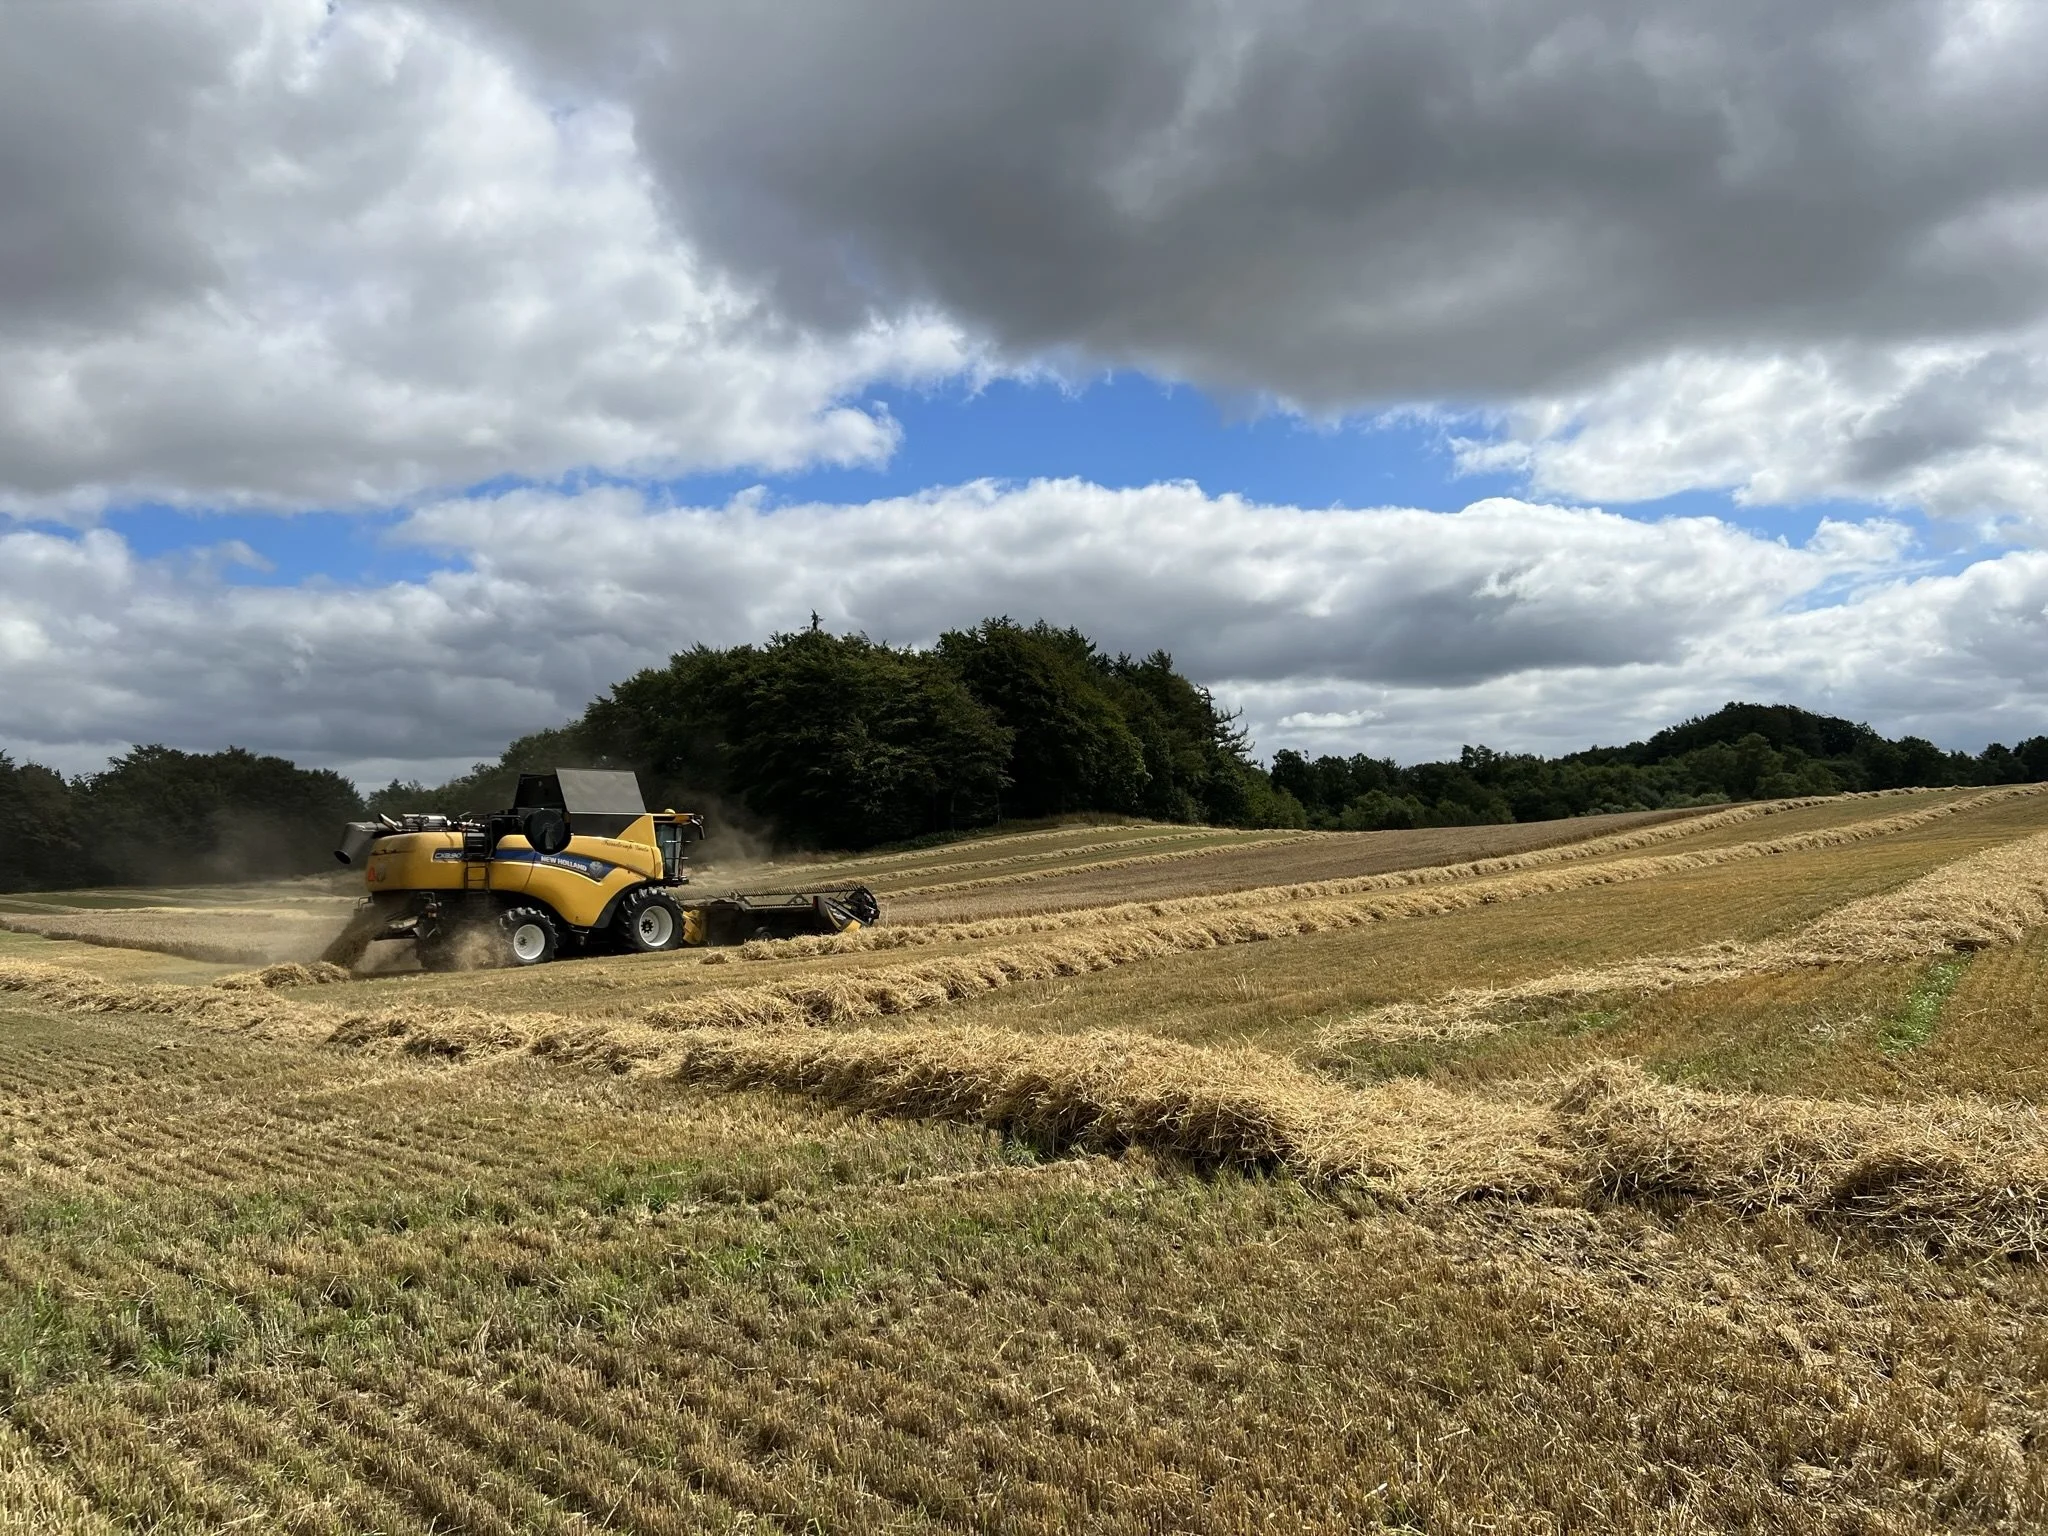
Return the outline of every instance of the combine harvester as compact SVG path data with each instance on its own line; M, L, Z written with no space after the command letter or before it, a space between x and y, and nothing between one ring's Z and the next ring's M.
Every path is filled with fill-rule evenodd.
M864 885L818 892L686 893L685 843L705 836L704 819L697 814L646 811L636 777L628 771L567 770L521 776L512 810L475 818L416 814L348 824L336 856L343 864L362 867L369 893L323 959L352 969L375 941L409 941L425 970L538 965L567 954L660 952L683 947L846 931L880 921L879 903Z

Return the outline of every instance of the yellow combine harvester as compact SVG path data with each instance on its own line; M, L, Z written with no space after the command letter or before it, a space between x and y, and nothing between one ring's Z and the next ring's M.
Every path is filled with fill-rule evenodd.
M336 856L344 864L362 867L369 893L324 959L352 968L375 941L410 941L425 970L537 965L569 952L647 953L756 938L842 932L879 921L879 903L863 885L828 891L705 895L686 893L685 844L705 834L701 815L645 810L637 780L631 772L562 769L550 774L522 774L512 810L485 816L410 815L348 824Z

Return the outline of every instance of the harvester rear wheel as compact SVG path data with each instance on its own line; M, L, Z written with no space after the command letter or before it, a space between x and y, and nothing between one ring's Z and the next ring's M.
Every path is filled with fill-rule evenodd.
M681 945L684 931L683 915L678 904L664 892L646 886L627 894L620 902L612 924L621 947L630 953L650 953L671 950Z
M559 931L553 918L542 908L521 906L506 910L499 920L499 963L508 966L519 967L543 964L555 958L559 948Z

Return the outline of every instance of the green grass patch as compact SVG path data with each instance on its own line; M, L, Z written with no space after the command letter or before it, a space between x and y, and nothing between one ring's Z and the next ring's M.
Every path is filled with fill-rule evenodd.
M1942 1011L1967 969L1971 958L1968 953L1936 960L1923 971L1899 1009L1881 1023L1878 1044L1886 1055L1895 1055L1925 1045L1938 1028Z

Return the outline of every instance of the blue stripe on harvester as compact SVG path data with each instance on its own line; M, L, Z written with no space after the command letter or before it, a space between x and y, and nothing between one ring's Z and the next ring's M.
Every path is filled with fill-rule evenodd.
M494 853L494 860L506 862L522 862L544 867L563 869L579 875L596 883L602 883L610 873L624 867L598 859L566 853L544 854L529 850L505 850Z

